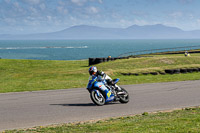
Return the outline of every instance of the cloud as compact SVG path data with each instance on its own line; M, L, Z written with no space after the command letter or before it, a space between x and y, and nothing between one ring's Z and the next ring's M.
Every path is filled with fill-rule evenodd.
M8 5L10 2L10 0L4 0Z
M195 18L193 14L189 14L188 17L189 15L189 19L194 19Z
M102 0L98 0L99 3L102 4L103 4L103 1Z
M200 24L200 19L197 19L197 23Z
M37 14L38 12L36 8L32 7L29 8L29 9L33 15Z
M52 16L47 16L47 18L50 22L52 20Z
M31 28L36 25L42 29L40 30L44 32L43 27L55 27L53 28L59 27L60 29L72 26L72 25L81 24L95 25L105 27L127 27L134 24L141 25L146 25L157 23L171 23L168 25L175 25L180 27L181 24L188 24L190 28L193 22L197 27L200 26L200 16L198 12L199 10L197 7L199 3L197 0L170 0L167 2L163 0L103 0L0 0L0 27L25 27L24 29L30 28L29 32L31 32ZM10 33L12 31L6 30Z
M4 21L5 22L10 25L15 25L16 24L16 20L12 18L5 18Z
M133 22L128 20L123 19L122 18L119 22L120 27L127 27L133 24Z
M88 13L93 14L97 14L99 11L97 8L92 6L93 7L90 7L86 9Z
M182 4L186 4L194 2L194 0L178 0L178 2L180 2Z
M153 24L149 22L144 20L134 19L133 23L137 25L146 25Z
M45 10L46 9L46 5L43 3L39 5L39 6L41 10Z
M71 2L79 6L81 6L86 2L88 1L86 0L71 0Z
M17 8L19 8L20 7L18 2L16 2L12 4Z
M30 4L36 5L42 2L44 0L21 0L24 2Z
M174 19L179 18L183 16L183 13L181 12L174 12L170 14L169 15L169 16L174 18L176 18Z
M135 10L131 13L135 16L140 17L146 17L150 15L150 14L144 11L141 11L137 10L139 11Z
M57 11L61 14L65 14L65 16L68 12L68 9L67 9L62 6L58 6L57 9Z

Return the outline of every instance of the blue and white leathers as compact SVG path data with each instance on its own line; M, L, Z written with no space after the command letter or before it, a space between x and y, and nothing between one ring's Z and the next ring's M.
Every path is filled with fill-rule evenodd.
M87 86L88 91L91 92L92 90L96 91L97 95L98 94L100 90L103 94L105 98L105 102L110 102L114 100L115 99L114 95L109 88L105 86L106 82L106 80L101 78L101 76L90 76L88 85Z

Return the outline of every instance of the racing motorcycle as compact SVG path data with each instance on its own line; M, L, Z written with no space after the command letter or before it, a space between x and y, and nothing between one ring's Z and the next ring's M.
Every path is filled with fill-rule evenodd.
M96 105L101 106L109 102L113 102L118 101L122 103L128 103L129 101L129 95L127 91L123 88L119 86L116 84L119 80L120 79L115 79L111 81L112 82L106 80L100 76L91 76L89 79L89 81L87 87L88 92L89 90L91 100L96 104Z

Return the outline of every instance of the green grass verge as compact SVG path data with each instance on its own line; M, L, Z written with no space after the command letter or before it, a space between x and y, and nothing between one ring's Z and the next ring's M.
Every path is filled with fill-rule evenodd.
M0 93L11 92L29 91L44 90L62 89L73 88L86 87L88 80L89 75L88 72L88 60L74 61L55 61L33 60L20 60L4 59L0 59ZM166 82L173 81L196 80L200 80L200 73L181 74L171 75L161 75L153 76L154 75L125 76L120 74L129 72L133 73L152 72L161 72L166 69L177 68L183 68L200 67L200 54L193 54L192 53L190 57L186 57L182 54L177 55L156 55L152 57L134 58L113 61L111 62L107 62L96 65L99 69L104 71L113 78L121 78L119 84L134 84L145 83Z
M81 124L80 123L72 124L66 124L54 126L41 127L31 128L33 129L5 131L7 132L5 133L25 133L23 132L29 133L34 132L57 133L92 133L96 132L107 133L113 132L111 133L131 133L135 132L144 133L153 133L157 132L164 133L175 133L179 132L196 133L200 131L200 107L195 107L197 108L188 108L171 112L167 112L149 113L146 112L141 115L131 116L126 117L112 118L108 120L104 120L98 121L94 123L89 122Z

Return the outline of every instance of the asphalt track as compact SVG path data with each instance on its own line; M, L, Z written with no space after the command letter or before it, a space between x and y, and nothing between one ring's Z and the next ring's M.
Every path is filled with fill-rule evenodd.
M60 90L42 91L11 93L0 94L0 131L8 129L12 129L27 128L37 126L42 126L61 123L77 122L82 121L95 120L126 115L140 114L144 112L152 112L157 111L168 110L187 107L198 106L200 105L200 79L195 81L172 82L164 83L143 84L135 85L124 85L123 87L127 89L130 95L130 102L127 104L114 103L103 106L95 106L90 99L88 91L84 88L72 89Z

